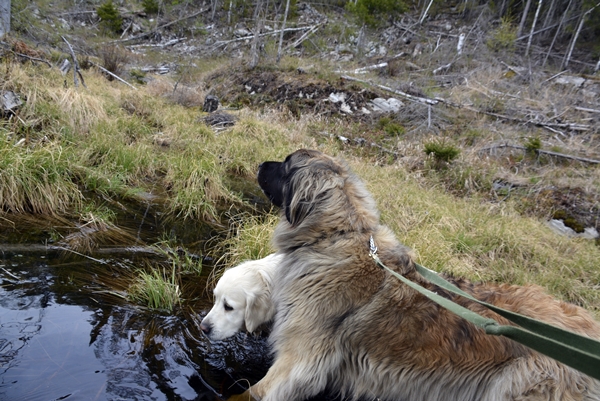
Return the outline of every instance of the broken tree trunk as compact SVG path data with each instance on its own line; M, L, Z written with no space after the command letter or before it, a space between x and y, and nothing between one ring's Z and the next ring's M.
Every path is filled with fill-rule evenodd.
M290 0L286 0L286 6L283 19L280 36L279 38L278 51L276 61L277 65L278 64L281 58L282 49L282 45L285 27L286 25L289 8L290 2Z
M527 1L524 8L520 24L519 25L517 33L517 37L520 37L524 28L528 13L531 3L532 0L527 0Z
M568 53L564 61L562 66L563 68L567 66L570 61L571 56L574 49L575 44L583 27L586 18L600 3L597 3L595 6L585 12L582 16L576 32L570 44Z
M539 0L538 4L532 25L528 41L525 53L525 56L528 56L531 44L532 43L533 33L535 31L535 27L539 16L543 1Z
M6 34L10 32L11 6L11 0L0 0L0 39Z
M258 0L256 5L255 14L255 20L257 25L253 40L251 46L251 60L249 66L250 69L254 69L258 64L260 57L260 33L263 27L264 21L264 16L262 10L263 0Z
M545 66L547 62L549 56L551 52L557 38L564 24L572 3L572 0L569 0L569 2L566 9L561 18L561 20L556 31L552 41L547 52L543 63L542 66Z
M78 86L78 82L77 78L78 74L80 78L83 86L87 88L87 87L83 78L82 73L81 75L79 64L76 58L75 53L70 43L62 36L61 37L66 44L67 44L71 54L73 61L73 62L74 84L76 88Z

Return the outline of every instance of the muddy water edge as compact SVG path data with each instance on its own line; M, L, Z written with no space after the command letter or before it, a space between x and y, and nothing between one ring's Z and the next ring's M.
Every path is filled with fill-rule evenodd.
M253 336L242 333L227 341L210 343L199 330L199 322L212 305L211 285L206 285L218 254L207 248L222 231L201 223L162 218L159 209L149 203L111 205L117 217L115 226L125 234L118 241L107 236L100 238L84 252L67 249L68 241L79 235L85 236L88 225L66 223L59 219L6 216L0 220L0 400L219 400L240 392L263 376L270 363L267 334ZM161 241L166 237L175 238L183 251L202 260L202 274L181 274L182 301L170 313L153 310L130 301L125 294L138 267L164 264L166 256L147 245ZM323 396L315 399L325 400L331 398Z

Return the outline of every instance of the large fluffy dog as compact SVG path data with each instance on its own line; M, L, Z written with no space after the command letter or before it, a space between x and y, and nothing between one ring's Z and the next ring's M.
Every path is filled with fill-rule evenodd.
M274 273L282 259L283 254L272 254L262 259L245 262L224 272L214 289L214 305L201 323L201 329L210 340L222 340L232 336L242 329L252 332L265 323L271 321L275 313L275 309L271 296Z
M273 203L283 209L283 216L274 233L274 245L285 256L275 274L273 297L277 310L271 338L276 358L265 377L237 399L253 398L265 401L286 401L303 400L327 388L351 399L419 401L424 400L472 401L489 400L600 400L600 382L506 338L487 335L481 330L433 303L378 267L368 254L369 237L373 236L383 263L412 280L448 298L456 297L426 282L415 272L409 250L400 244L389 229L380 224L375 202L360 180L341 162L316 151L300 149L281 162L265 162L259 167L258 178L260 186ZM542 292L540 288L470 283L463 280L451 280L460 288L483 300L595 338L600 338L600 327L584 309L555 300ZM456 299L460 304L505 324L505 320L477 305Z

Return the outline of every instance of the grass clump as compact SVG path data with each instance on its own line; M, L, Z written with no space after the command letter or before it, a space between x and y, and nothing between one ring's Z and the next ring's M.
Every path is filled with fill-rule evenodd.
M450 163L460 155L460 149L453 145L448 143L444 140L433 140L424 143L424 152L428 155L433 157L437 165L444 163Z
M525 146L527 153L531 154L535 154L536 152L542 148L542 142L540 138L538 137L529 137L525 142Z
M63 147L56 144L52 144L42 147L28 148L25 144L19 145L4 130L0 130L0 154L4 155L0 159L0 176L2 180L0 187L0 210L16 213L55 214L67 213L73 208L77 208L81 204L83 197L77 185L73 182L70 161Z
M236 214L230 217L230 226L226 234L226 238L218 243L218 248L227 250L223 254L221 261L230 266L238 264L243 261L263 258L274 251L270 245L270 241L274 229L278 221L278 217L275 211L263 216L259 216L247 213Z
M396 137L402 136L405 132L404 127L390 118L388 117L381 117L377 123L377 127L383 131L389 136Z
M151 309L169 312L173 311L176 305L180 303L181 291L179 281L174 268L170 271L163 269L152 269L148 272L143 270L139 272L137 277L129 289L129 298L133 301Z
M202 272L203 265L201 256L192 253L188 251L181 245L177 245L175 241L171 239L160 241L159 243L152 245L152 248L160 255L164 256L174 270L180 273L200 275Z

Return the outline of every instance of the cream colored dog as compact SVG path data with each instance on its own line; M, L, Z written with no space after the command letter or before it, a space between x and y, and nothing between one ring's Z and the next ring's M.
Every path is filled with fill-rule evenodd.
M244 327L248 332L254 332L259 326L272 320L275 313L275 308L271 298L274 272L282 258L283 254L272 254L262 259L245 262L224 272L214 289L214 305L201 323L201 329L210 340L222 340L234 335Z

